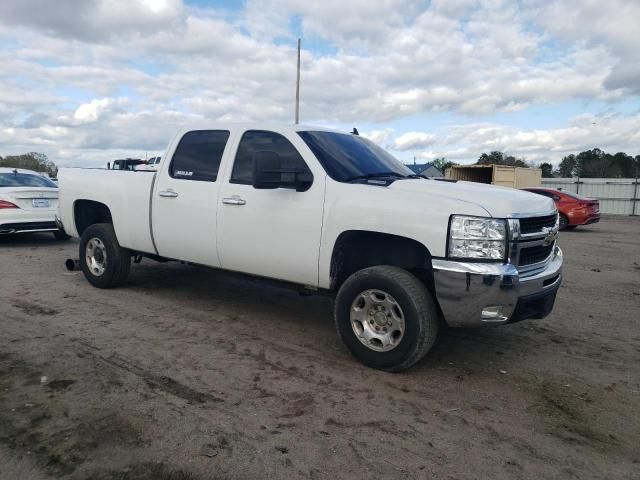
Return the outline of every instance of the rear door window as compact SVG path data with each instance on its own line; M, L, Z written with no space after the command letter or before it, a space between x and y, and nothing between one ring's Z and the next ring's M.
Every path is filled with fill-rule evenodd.
M220 130L199 130L186 133L180 141L173 156L169 170L170 176L177 179L212 182L216 181L223 153L231 132Z

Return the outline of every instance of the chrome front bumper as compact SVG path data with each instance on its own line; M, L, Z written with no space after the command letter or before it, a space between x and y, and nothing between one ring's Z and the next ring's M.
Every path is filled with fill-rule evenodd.
M531 318L543 318L550 313L555 299L555 295L562 281L562 271L563 255L561 249L556 245L553 254L543 269L539 269L532 273L520 273L513 264L477 263L461 262L437 259L432 260L436 295L447 325L454 327L471 327L492 324L503 324Z

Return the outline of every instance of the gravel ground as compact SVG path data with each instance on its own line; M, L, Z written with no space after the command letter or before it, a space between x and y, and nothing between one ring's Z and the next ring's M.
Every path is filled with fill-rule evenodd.
M445 331L432 353L417 366L402 374L386 374L356 364L337 339L332 322L332 301L327 297L307 296L230 274L177 264L160 264L145 260L134 267L127 286L105 292L91 287L80 273L64 272L63 260L77 254L77 242L56 242L49 234L0 239L0 480L57 478L139 480L307 478L422 478L455 479L638 478L640 462L640 218L604 217L601 223L561 234L560 241L566 256L564 284L551 317L497 328Z

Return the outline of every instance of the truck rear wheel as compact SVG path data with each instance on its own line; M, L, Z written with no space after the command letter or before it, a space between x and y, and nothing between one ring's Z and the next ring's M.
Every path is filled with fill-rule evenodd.
M435 303L430 293L416 277L404 269L392 266L375 266L358 271L346 280L339 290L335 304L335 321L338 334L351 352L362 363L370 367L392 372L400 371L408 368L423 358L433 345L438 333L439 321Z
M121 247L118 242L112 224L102 223L89 226L82 234L79 249L80 265L85 276L92 285L99 288L112 288L124 282L130 271L131 254L129 250Z

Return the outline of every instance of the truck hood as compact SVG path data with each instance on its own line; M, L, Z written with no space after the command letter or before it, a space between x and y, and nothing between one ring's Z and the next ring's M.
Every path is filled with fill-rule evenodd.
M512 188L464 181L451 182L422 179L396 180L389 188L394 191L416 194L422 194L435 197L444 197L464 203L471 203L487 211L490 216L498 218L510 218L524 216L539 216L552 213L556 211L555 203L549 198L536 194ZM466 214L461 204L461 211L452 213Z

